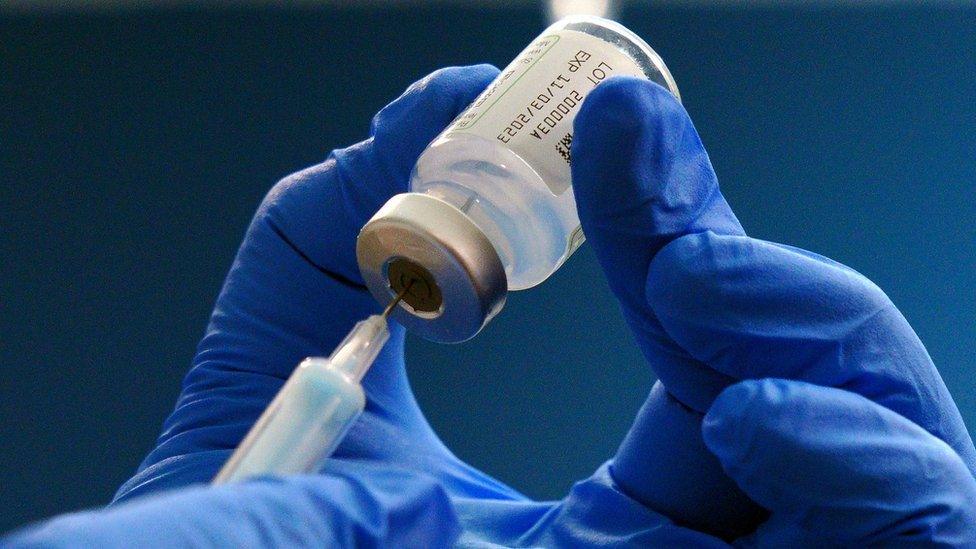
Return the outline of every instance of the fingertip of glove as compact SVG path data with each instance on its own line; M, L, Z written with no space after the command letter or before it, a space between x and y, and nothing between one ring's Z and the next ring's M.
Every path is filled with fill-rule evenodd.
M620 142L630 134L642 130L653 120L677 116L688 118L677 99L663 87L644 79L627 76L617 76L609 79L597 87L587 96L574 122L574 131L589 137L601 137L604 142L609 140Z
M648 269L647 292L647 299L652 306L658 302L665 303L676 297L691 293L696 295L703 285L712 280L717 267L717 257L721 243L721 237L709 231L684 235L666 244L655 255Z
M627 147L631 148L657 145L665 139L674 136L673 130L691 123L684 109L674 96L664 88L652 82L637 77L619 76L609 79L595 88L585 99L574 122L574 156L577 151L578 140L582 140L584 147L601 146L605 148ZM648 144L647 139L653 140Z
M456 67L453 68L468 75L474 79L478 79L486 84L498 76L500 69L494 65L489 63L480 63L471 65Z
M575 119L572 149L572 179L577 208L584 231L598 243L602 232L635 244L640 239L643 245L658 246L681 234L712 229L719 233L740 234L742 230L718 189L716 177L696 131L687 113L675 97L662 87L649 81L631 77L614 77L601 84L588 95Z
M702 421L702 434L706 447L717 456L729 473L738 477L735 473L751 462L754 466L756 461L755 450L766 443L773 434L767 431L771 423L763 420L775 414L788 389L781 380L767 379L742 381L726 388L717 396Z
M667 190L672 181L670 174L675 164L683 163L684 147L667 145L685 133L686 122L676 124L670 121L676 111L684 112L680 105L664 88L645 80L631 77L613 77L600 84L587 96L574 122L571 168L574 194L584 231L597 242L601 233L615 234L632 229L639 233L654 234L659 229L654 225L657 214L670 209L672 191ZM682 160L672 161L675 155L682 156Z
M730 386L722 391L713 402L702 421L702 431L704 442L709 449L722 457L730 449L735 447L740 438L739 430L746 415L746 408L754 397L755 389L750 382L741 382Z

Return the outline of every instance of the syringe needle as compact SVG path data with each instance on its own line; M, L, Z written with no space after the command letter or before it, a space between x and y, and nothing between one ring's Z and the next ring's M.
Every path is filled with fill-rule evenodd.
M390 335L387 317L410 289L409 281L381 315L371 315L356 324L328 358L308 358L296 369L214 480L217 484L253 476L292 473L315 473L320 469L323 461L337 446L351 423L363 411L364 397L360 382L383 348Z
M399 303L409 290L413 283L413 280L411 280L388 306L383 310L382 316L385 320L396 306Z

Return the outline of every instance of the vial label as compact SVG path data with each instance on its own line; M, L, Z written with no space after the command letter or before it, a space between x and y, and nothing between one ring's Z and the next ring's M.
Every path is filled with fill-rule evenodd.
M570 187L570 165L573 136L572 122L581 104L590 91L610 76L621 75L644 76L643 71L628 55L602 39L574 30L563 30L542 36L527 47L496 79L448 128L443 134L469 133L498 142L511 149L539 173L551 192L558 197ZM570 246L574 249L582 242L582 238L570 239Z

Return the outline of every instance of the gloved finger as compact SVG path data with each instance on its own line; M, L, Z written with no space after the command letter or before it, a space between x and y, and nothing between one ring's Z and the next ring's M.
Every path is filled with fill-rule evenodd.
M861 395L900 414L950 445L976 473L976 452L956 406L925 349L912 329L882 290L855 271L823 257L794 248L743 237L703 233L678 239L659 252L651 264L647 285L647 300L669 337L694 359L733 379L780 377L805 381L819 385L842 388ZM684 375L682 362L660 360L655 367L669 390L694 409L704 411L727 383L700 384L701 380Z
M642 79L621 77L607 80L589 94L574 122L572 172L574 193L583 230L596 254L640 348L672 393L668 371L678 371L689 386L723 386L736 381L691 357L668 337L650 308L645 295L649 264L662 248L677 237L707 231L740 236L744 231L719 190L717 179L699 137L686 111L667 90ZM700 438L700 415L681 408L685 400L680 393L676 402L658 389L651 396L614 459L613 474L619 485L635 499L683 524L725 536L738 535L742 527L749 528L762 512L723 474L715 458L705 450ZM658 369L667 360L665 373Z
M681 104L665 89L646 80L628 77L616 77L608 80L590 93L575 119L572 158L573 189L583 230L598 258L614 293L621 303L628 320L639 336L646 331L660 333L644 298L648 265L657 252L669 242L683 235L708 230L724 234L744 234L741 226L719 190L717 179L694 126Z
M610 465L610 471L616 481L630 496L657 512L687 526L730 539L746 534L767 517L767 513L748 498L724 472L715 455L708 451L701 436L702 414L681 404L657 381Z
M447 547L453 544L460 531L455 513L447 495L439 485L419 473L357 463L354 470L341 476L326 475L265 479L213 487L198 487L173 491L101 510L69 514L27 528L0 540L2 547L311 547Z
M313 263L344 279L357 284L362 283L355 258L356 236L364 224L393 194L406 192L410 173L421 152L498 74L498 69L489 65L443 68L410 86L400 97L380 111L373 119L369 138L351 147L334 151L325 162L297 173L281 181L268 195L259 213Z
M976 543L976 481L959 455L942 441L900 415L861 396L846 391L786 380L769 379L741 382L720 393L703 421L704 442L718 457L728 473L750 496L773 512L772 528L758 530L749 542L762 546L792 547L808 533L821 540L850 546L881 545L967 546ZM779 527L790 522L795 528Z

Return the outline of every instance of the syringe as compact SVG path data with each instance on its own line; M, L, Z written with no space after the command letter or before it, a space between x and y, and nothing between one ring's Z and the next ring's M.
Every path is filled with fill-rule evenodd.
M262 475L275 475L318 472L365 407L365 396L360 382L389 337L386 318L407 292L408 286L394 299L380 315L372 315L357 324L328 358L317 357L307 358L299 365L213 480L214 485Z

